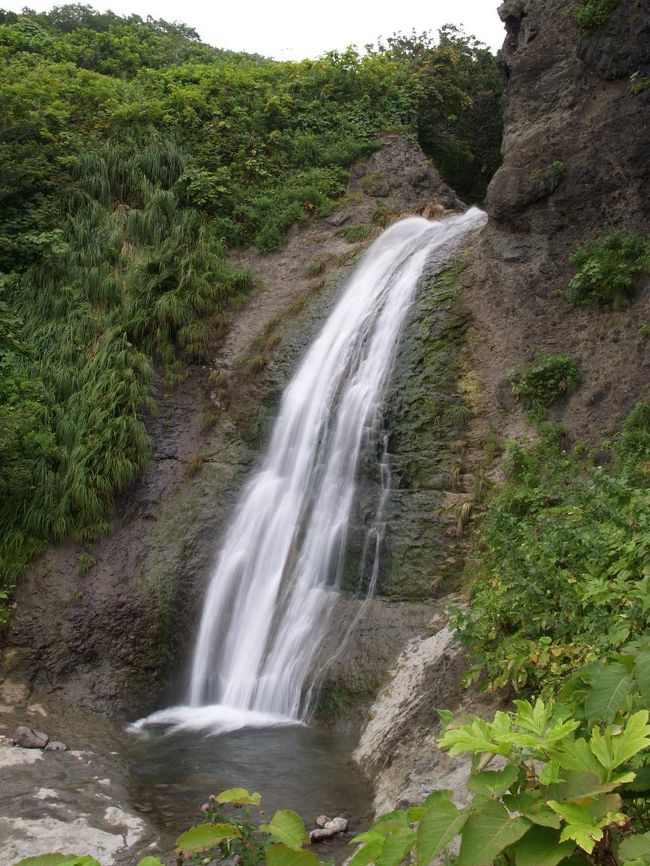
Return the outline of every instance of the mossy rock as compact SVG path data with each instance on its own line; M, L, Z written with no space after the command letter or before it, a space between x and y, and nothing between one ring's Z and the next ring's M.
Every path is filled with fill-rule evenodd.
M467 319L460 304L459 281L464 266L458 263L439 275L425 273L406 325L387 395L385 423L390 433L389 447L393 486L387 516L388 525L378 592L387 598L414 600L436 597L452 588L462 565L464 542L456 533L457 517L445 511L444 504L452 483L452 464L462 462L462 457L454 450L472 413L462 386L462 357Z

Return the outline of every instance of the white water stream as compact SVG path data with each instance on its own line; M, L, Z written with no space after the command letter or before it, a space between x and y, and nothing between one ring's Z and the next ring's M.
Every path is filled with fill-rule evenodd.
M310 676L340 584L348 525L355 498L359 458L379 433L381 400L408 310L427 259L434 255L448 261L465 234L484 223L485 215L475 207L464 214L433 223L417 217L404 219L385 231L362 258L342 296L285 391L263 463L244 490L223 542L206 596L193 659L187 706L164 709L135 724L137 729L153 724L172 725L174 729L208 729L216 733L243 727L300 723L308 708ZM380 534L377 530L368 593L374 592ZM383 511L389 475L386 453L380 470L384 486L379 512Z

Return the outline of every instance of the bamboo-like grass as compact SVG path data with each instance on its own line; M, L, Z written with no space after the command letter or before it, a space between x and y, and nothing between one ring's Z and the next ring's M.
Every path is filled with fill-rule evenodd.
M9 300L21 319L21 336L30 346L28 356L12 356L14 380L35 394L12 419L23 460L15 459L0 512L4 532L0 547L0 587L12 585L19 572L47 540L72 536L89 541L107 529L106 518L115 496L141 475L151 455L151 442L146 427L146 416L155 409L151 395L154 364L159 364L171 379L181 377L184 360L206 359L212 342L211 316L219 327L228 309L252 285L248 272L227 267L223 244L211 231L205 217L180 203L174 188L188 161L173 139L150 131L110 138L78 156L73 171L73 186L63 192L58 203L62 227L55 241L22 275L9 282Z

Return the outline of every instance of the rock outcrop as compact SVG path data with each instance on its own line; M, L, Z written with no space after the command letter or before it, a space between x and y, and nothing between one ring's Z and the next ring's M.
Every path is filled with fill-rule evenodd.
M467 295L474 322L473 362L483 384L482 408L495 427L508 433L518 425L505 377L514 364L531 361L534 354L566 352L580 360L584 384L554 413L577 437L598 442L604 428L619 423L637 400L647 395L650 372L650 344L639 337L638 327L650 321L650 295L646 278L629 310L571 309L563 294L573 270L568 257L580 244L615 229L647 236L650 228L650 91L634 86L650 76L650 9L644 0L621 0L606 22L587 35L581 35L572 13L581 4L562 0L507 0L498 11L508 30L501 58L505 78L503 164L490 183L486 205L490 218L476 263L473 289Z
M413 639L400 656L387 682L377 698L354 755L357 762L374 781L374 814L381 815L397 807L418 804L434 789L451 788L458 803L462 803L467 794L465 783L470 767L470 756L451 757L437 748L436 739L441 726L435 709L450 709L458 714L471 713L489 716L504 703L499 696L485 696L463 687L462 678L466 665L464 655L445 619L444 606L434 612L431 624L433 634Z
M145 816L132 809L127 761L117 756L124 733L105 720L85 715L76 708L58 705L54 700L48 711L40 704L22 704L26 694L0 687L0 866L12 866L21 859L58 851L91 855L102 863L128 866L146 854L161 854L171 847L174 835L167 832L162 840ZM67 750L59 740L50 739L33 728L45 724L54 735L67 736L74 727L77 748ZM6 702L15 701L16 707Z

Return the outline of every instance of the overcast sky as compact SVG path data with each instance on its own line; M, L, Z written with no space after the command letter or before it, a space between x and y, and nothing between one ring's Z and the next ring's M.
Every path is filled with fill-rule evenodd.
M108 9L121 14L131 13L185 23L196 29L203 40L214 46L257 53L279 59L299 59L318 56L328 50L345 48L348 44L356 44L359 48L397 31L436 30L445 23L462 25L466 33L474 35L495 50L503 43L504 31L496 13L498 0L428 0L321 0L314 2L291 0L238 0L203 2L197 0L121 0L105 3L99 0L90 4L102 11ZM25 5L42 12L66 1L56 3L33 0L0 0L0 6L17 12Z

